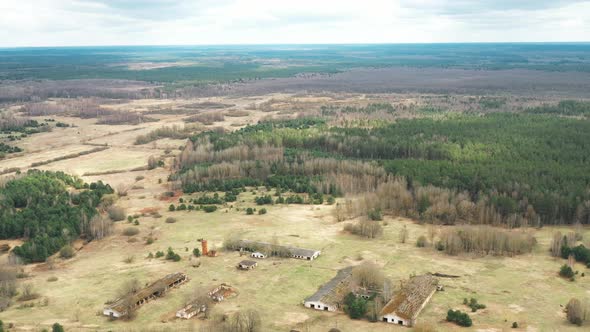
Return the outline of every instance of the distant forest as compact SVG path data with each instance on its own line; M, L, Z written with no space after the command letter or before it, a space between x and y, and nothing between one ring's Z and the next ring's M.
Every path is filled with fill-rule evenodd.
M497 69L526 69L556 71L579 71L590 72L590 45L582 43L513 44L390 44L368 45L271 45L249 46L189 46L83 47L43 48L10 48L0 49L0 80L46 79L53 80L80 79L123 79L167 83L247 80L259 78L292 76L299 73L329 73L361 67L372 68L399 66L499 70ZM153 68L130 68L130 65L151 62L165 65ZM278 59L282 66L274 65Z
M321 193L339 196L347 194L362 194L366 197L353 205L339 207L343 215L353 216L371 213L375 210L414 217L424 221L451 224L459 222L490 224L504 224L512 226L553 224L590 223L590 121L563 115L586 114L588 103L563 102L552 108L548 106L521 113L464 114L450 113L443 116L401 120L372 127L338 126L329 123L329 117L263 122L232 132L207 132L194 136L176 161L177 173L175 177L187 192L219 190L225 191L244 186L261 185L310 194Z

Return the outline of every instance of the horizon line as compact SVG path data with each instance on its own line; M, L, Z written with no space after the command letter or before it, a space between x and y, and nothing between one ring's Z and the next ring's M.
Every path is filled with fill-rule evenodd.
M504 41L482 42L467 41L463 42L408 42L398 43L394 42L374 43L288 43L248 43L242 44L238 43L216 44L116 44L104 45L98 44L76 45L61 45L17 46L0 46L0 49L36 49L59 48L87 48L132 47L214 47L259 46L358 46L413 45L461 45L465 44L476 45L486 45L499 44L504 45L527 44L550 44L554 45L579 44L590 44L590 41L524 41L510 42Z

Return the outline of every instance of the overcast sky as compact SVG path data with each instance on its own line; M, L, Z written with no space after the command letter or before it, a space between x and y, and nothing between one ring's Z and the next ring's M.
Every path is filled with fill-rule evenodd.
M484 0L478 1L456 0L195 0L188 1L154 0L0 0L0 46L147 45L158 45L320 43L507 42L525 42L590 41L590 1L562 0Z

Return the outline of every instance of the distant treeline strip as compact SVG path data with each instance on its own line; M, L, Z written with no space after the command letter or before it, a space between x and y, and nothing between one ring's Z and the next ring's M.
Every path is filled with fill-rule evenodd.
M528 113L537 114L551 114L555 115L576 116L581 116L590 117L590 101L564 100L555 105L544 105L527 110Z
M20 168L16 167L14 167L10 168L4 169L0 171L0 175L6 175L4 174L14 173L20 171Z
M171 126L167 126L156 129L144 135L137 136L134 145L141 145L149 143L156 140L164 138L175 139L185 139L195 134L195 132L202 130L202 127L198 125L190 125L180 126L175 125Z
M47 160L33 163L29 166L32 167L36 167L49 164L54 162L75 158L81 156L90 154L102 151L109 149L109 147L107 146L103 146L101 147L97 147L90 150L83 151L62 156Z
M148 170L148 166L140 166L142 167L138 167L131 169L117 170L113 170L101 172L88 172L83 174L83 176L93 176L106 175L122 173L139 171L143 171Z

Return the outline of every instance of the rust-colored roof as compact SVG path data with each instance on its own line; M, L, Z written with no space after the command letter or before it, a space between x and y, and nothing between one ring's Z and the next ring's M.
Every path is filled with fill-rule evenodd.
M406 319L415 319L419 313L423 305L435 290L439 280L429 275L418 276L412 277L403 287L387 304L381 311L382 316L387 315L392 313L401 318Z

